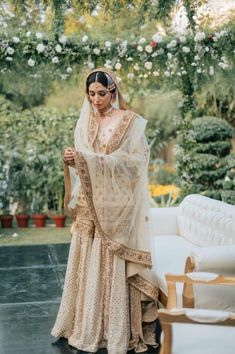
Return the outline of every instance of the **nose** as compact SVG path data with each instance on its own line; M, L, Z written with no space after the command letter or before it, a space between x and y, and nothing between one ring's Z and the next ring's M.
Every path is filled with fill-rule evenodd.
M100 102L99 96L97 95L95 95L94 98L94 104L99 104Z

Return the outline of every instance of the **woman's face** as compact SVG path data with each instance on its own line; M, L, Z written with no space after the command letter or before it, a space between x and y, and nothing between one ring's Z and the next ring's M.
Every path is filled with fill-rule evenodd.
M88 92L89 97L90 101L95 107L96 109L101 110L102 110L111 106L111 101L112 95L108 89L100 83L99 82L95 82L91 84L90 84Z

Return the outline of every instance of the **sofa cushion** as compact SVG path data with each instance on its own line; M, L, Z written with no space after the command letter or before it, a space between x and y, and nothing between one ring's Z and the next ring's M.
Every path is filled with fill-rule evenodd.
M180 205L177 216L178 229L179 235L191 242L199 246L224 245L235 244L235 207L226 203L203 196L194 194L186 196Z
M185 239L179 236L175 235L162 235L152 237L152 247L153 269L157 277L160 289L167 295L167 285L165 277L165 273L183 274L187 257L194 251L198 250L198 247L189 242ZM183 286L181 282L176 285L177 290L178 306L182 306L182 297L181 295Z
M172 354L234 354L235 350L234 349L235 339L234 341L235 333L235 327L212 325L192 324L188 324L178 323L173 325L173 337Z
M168 235L173 234L177 235L178 233L177 220L178 207L166 207L162 208L150 208L150 222L151 232L152 236L159 235Z

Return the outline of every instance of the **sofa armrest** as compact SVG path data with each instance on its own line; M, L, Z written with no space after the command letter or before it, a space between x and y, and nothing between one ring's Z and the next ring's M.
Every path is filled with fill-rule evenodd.
M235 274L235 245L222 245L220 246L216 246L206 247L200 248L192 253L191 257L193 258L194 266L195 264L194 270L198 272L213 272L221 274Z
M177 217L178 207L169 207L165 208L151 208L150 211L150 220L151 234L152 236L165 235L178 235Z

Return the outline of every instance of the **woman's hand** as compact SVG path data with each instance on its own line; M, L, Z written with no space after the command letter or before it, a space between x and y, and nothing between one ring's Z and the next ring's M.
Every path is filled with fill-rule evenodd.
M71 147L66 148L63 152L63 159L66 164L71 166L75 165L75 162L74 158L75 154L75 149Z

